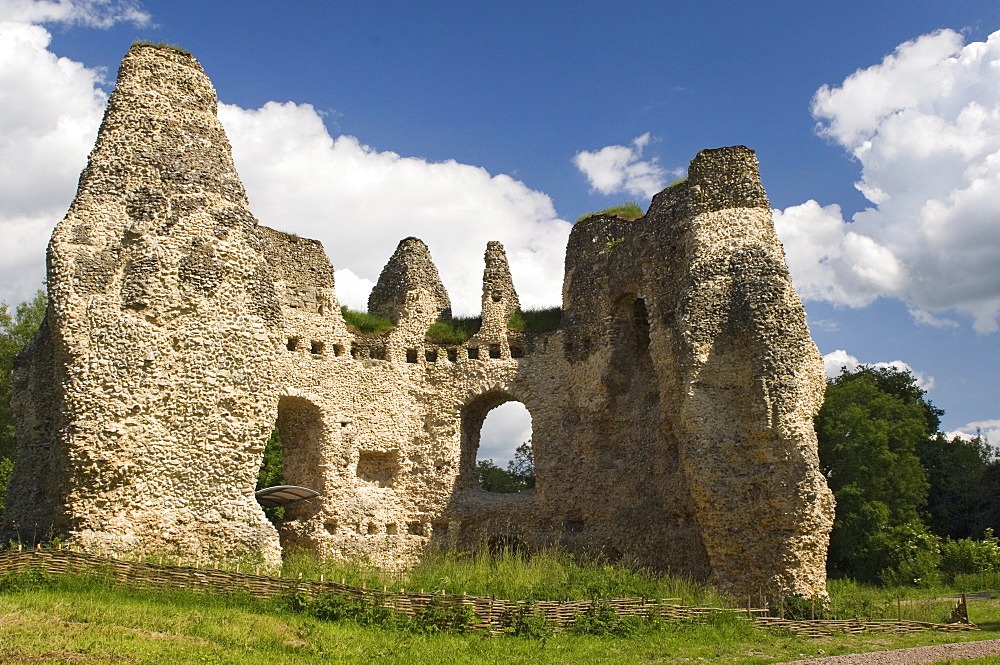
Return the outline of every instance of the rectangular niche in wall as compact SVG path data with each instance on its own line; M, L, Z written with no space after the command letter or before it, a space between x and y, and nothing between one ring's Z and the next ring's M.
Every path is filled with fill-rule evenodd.
M369 451L361 450L359 454L359 460L357 470L357 477L377 487L388 487L392 485L399 471L399 458L398 451Z

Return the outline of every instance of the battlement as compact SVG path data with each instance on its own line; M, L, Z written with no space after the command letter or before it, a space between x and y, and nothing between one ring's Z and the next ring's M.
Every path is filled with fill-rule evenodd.
M598 214L574 225L567 247L561 318L556 329L539 334L511 329L521 312L503 245L492 241L485 249L480 325L445 344L428 332L451 315L451 302L426 245L416 237L401 240L369 297L368 312L390 319L391 328L366 334L350 328L341 312L333 270L319 242L261 227L250 209L216 110L216 93L195 58L173 50L138 44L128 51L74 202L53 233L48 256L49 310L44 324L19 361L14 379L18 446L0 537L34 540L56 536L93 553L153 552L203 558L259 557L273 566L290 547L397 568L412 565L434 545L473 549L498 539L531 547L555 544L715 582L735 592L810 596L824 593L826 549L834 503L819 468L812 419L822 401L825 373L788 275L752 150L741 146L700 152L685 179L655 196L645 216L633 221ZM508 496L483 491L475 468L481 428L488 411L508 401L520 401L531 414L536 488ZM252 494L265 443L276 428L282 441L285 483L315 488L322 497L289 506L283 521L270 524Z

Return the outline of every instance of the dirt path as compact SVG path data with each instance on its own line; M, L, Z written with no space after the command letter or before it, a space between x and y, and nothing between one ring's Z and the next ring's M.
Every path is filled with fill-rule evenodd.
M969 659L1000 654L1000 639L939 645L884 651L791 661L775 665L913 665L938 662L950 659Z

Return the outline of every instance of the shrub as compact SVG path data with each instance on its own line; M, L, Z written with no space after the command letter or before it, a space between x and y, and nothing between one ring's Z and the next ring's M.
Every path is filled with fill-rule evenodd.
M602 636L606 635L627 636L632 634L642 627L643 621L642 617L621 616L605 601L595 600L585 612L577 615L572 624L570 630L577 634L581 634Z
M351 622L361 626L410 631L421 633L454 632L467 632L476 621L476 615L470 606L462 604L445 604L435 597L411 617L393 608L385 606L382 598L357 598L336 594L325 594L314 597L298 592L292 592L287 599L287 604L293 611L305 613L323 621L340 622Z
M528 602L518 606L516 610L511 610L505 618L508 624L504 631L506 635L546 640L554 634L555 627L537 608L534 603Z
M292 610L305 613L323 621L341 622L348 621L363 626L376 626L392 629L404 629L412 627L412 620L407 616L391 608L385 606L377 599L354 598L336 594L328 594L312 597L299 593L294 593L289 598L289 606Z
M55 582L55 578L49 573L41 568L35 567L30 567L18 572L9 572L0 577L0 592L20 592L33 590L41 588L50 588Z
M393 322L386 318L363 312L348 309L346 306L341 306L341 313L348 326L354 329L358 332L366 334L373 334L378 333L393 327Z
M432 633L446 631L463 633L468 631L476 621L476 616L473 610L469 605L461 604L444 604L437 598L433 598L427 605L417 610L412 622L412 628L415 632Z
M942 560L940 566L941 572L949 582L954 581L957 575L969 575L994 572L1000 572L1000 541L993 534L992 529L987 529L982 540L978 541L969 539L946 540L941 547Z
M879 575L884 584L903 586L932 586L940 581L939 567L941 563L941 539L928 531L921 522L909 522L904 524L886 529L872 536L869 542L869 558L879 571Z

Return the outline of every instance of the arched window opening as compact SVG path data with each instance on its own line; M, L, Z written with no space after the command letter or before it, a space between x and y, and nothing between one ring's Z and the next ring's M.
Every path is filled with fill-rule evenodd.
M532 488L535 483L533 458L531 446L532 423L530 414L522 403L510 400L488 410L479 429L478 446L476 450L476 473L479 485L485 491L499 493L513 493Z

